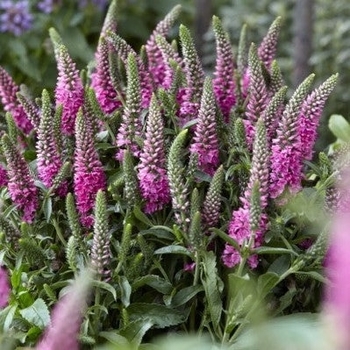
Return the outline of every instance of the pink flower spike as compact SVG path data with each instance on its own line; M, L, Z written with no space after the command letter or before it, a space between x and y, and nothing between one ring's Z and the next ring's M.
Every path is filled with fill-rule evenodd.
M350 257L349 253L350 239L350 219L349 212L342 214L336 214L334 219L332 231L330 238L330 249L326 261L326 274L331 282L326 284L325 297L323 308L323 314L328 322L331 322L332 327L331 330L336 333L335 339L338 343L339 347L333 347L337 349L345 350L350 348L350 336L349 332L350 326L350 290L349 286L350 274Z
M236 101L235 94L234 67L234 60L231 46L228 35L224 30L218 17L214 16L213 19L213 27L216 39L217 53L213 84L214 91L219 107L220 107L226 122L228 122L230 112Z
M60 45L57 52L57 60L58 78L55 92L56 106L62 105L63 109L62 114L62 131L68 135L74 135L74 126L77 113L80 107L82 107L84 100L84 89L81 80L79 76L79 72L64 45Z
M5 267L1 266L0 269L0 309L2 309L8 305L9 296L11 291L7 270Z
M76 146L74 158L74 190L77 206L80 216L80 220L83 226L89 228L93 225L94 221L93 216L93 210L98 189L105 190L106 186L106 178L103 167L99 159L98 153L95 148L92 129L80 110L77 115L75 128Z
M210 175L213 175L218 167L219 163L219 146L218 135L217 137L215 98L213 93L211 80L208 76L204 82L203 92L198 118L199 119L194 133L193 142L190 148L191 153L196 153L198 156L198 165L200 169Z
M17 94L19 91L19 87L15 83L9 74L0 66L0 99L5 111L11 113L12 116L16 124L20 130L27 134L33 129L33 125L28 118L22 106L17 98Z

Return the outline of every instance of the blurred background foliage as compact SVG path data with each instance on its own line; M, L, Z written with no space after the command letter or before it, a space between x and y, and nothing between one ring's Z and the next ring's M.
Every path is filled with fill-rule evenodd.
M179 21L190 27L195 37L197 45L206 69L210 72L215 62L215 47L214 38L210 25L212 15L216 14L222 19L224 26L230 35L234 50L236 50L242 25L246 22L249 41L260 42L273 20L278 16L282 16L283 22L277 56L288 85L294 88L302 78L310 72L315 72L319 83L329 77L332 73L340 72L340 79L335 92L331 96L326 108L320 130L321 135L318 148L324 148L332 139L326 127L328 116L334 112L349 117L348 88L350 81L350 8L347 0L268 0L119 0L118 33L137 49L144 44L159 20L175 5L179 3L184 7ZM0 0L4 4L28 2L28 9L33 17L32 24L28 30L17 36L3 29L2 24L7 6L0 6L0 65L10 72L17 82L29 85L34 96L40 95L39 87L44 84L49 88L54 88L56 81L56 66L48 34L49 27L55 27L61 35L73 58L77 63L79 68L84 68L92 59L109 0ZM39 2L52 4L52 11L46 13L38 8ZM177 37L176 26L171 36ZM298 61L298 53L305 63Z

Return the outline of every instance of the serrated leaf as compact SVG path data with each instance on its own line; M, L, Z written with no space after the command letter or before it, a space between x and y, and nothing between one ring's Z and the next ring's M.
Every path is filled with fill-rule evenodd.
M336 137L341 140L345 142L350 142L350 125L347 121L342 115L334 114L330 116L329 123L329 128Z
M179 311L175 309L170 308L160 304L150 303L132 303L127 309L127 311L131 321L149 320L152 324L154 326L158 328L163 328L176 325L182 323L186 320L187 316L183 311Z
M221 292L220 290L218 273L216 265L216 257L212 251L208 252L204 252L203 257L202 263L203 268L201 272L201 278L205 292L207 300L209 312L211 316L211 321L216 329L219 325L220 320L223 307L221 297Z
M190 251L186 248L182 246L176 245L171 245L157 249L154 253L155 254L180 254L192 257L192 255Z
M29 322L34 325L40 328L41 329L43 329L49 324L50 320L50 316L48 308L43 299L39 298L35 300L35 301L32 305L27 308L23 309L19 311L22 317Z
M203 286L199 285L195 285L197 286L190 286L182 289L173 297L171 305L173 307L177 307L183 305L190 300L196 295L200 292L204 290Z
M157 275L148 275L140 278L136 279L132 285L132 289L135 290L145 285L147 285L153 288L159 292L163 294L170 294L173 288L172 284L163 278Z

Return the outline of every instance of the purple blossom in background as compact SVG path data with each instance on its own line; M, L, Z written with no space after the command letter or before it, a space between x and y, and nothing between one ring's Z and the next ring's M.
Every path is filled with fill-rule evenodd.
M53 12L54 8L55 5L59 5L61 4L61 0L42 0L38 2L37 7L39 10L46 14L51 14L49 13Z
M33 16L30 12L30 5L28 0L20 0L15 2L10 0L1 0L0 5L0 32L8 32L13 33L16 37L27 31L32 27L33 21Z
M33 128L33 126L29 120L22 106L17 99L17 92L19 92L19 87L15 83L10 75L0 66L0 94L1 102L3 106L5 111L11 113L14 120L19 129L21 129L24 133L28 134Z
M9 281L8 275L7 271L5 267L1 266L0 269L0 309L1 309L7 306L8 304L9 295L11 291Z

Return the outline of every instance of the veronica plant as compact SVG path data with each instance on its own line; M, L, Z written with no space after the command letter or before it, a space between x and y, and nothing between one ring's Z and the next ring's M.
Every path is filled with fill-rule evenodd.
M212 341L230 347L244 343L248 327L269 315L282 317L301 311L317 311L320 299L320 284L326 281L322 267L327 248L328 225L318 224L316 218L329 216L329 201L335 209L346 203L333 182L340 175L336 163L323 152L319 157L319 162L311 163L317 128L323 107L337 80L336 74L312 91L313 74L293 92L286 87L275 56L280 20L276 20L261 43L248 45L244 28L237 57L232 54L230 39L219 19L214 16L213 23L217 48L217 62L213 79L204 72L190 30L181 24L178 41L169 42L167 35L179 15L180 8L176 7L161 21L139 53L118 34L117 2L113 0L107 15L95 53L95 64L80 72L58 31L50 29L58 71L57 87L52 94L46 88L36 99L25 88L20 90L4 68L0 68L0 96L6 115L5 134L1 140L0 171L0 230L3 236L0 242L0 263L7 268L10 283L0 316L0 329L12 332L16 346L36 346L40 349L55 349L62 344L73 349L99 347L106 339L119 346L138 347L144 340L159 334L174 331L208 333ZM86 299L86 282L65 296L68 285L88 264L95 272L89 277L92 299ZM59 342L59 332L65 332L64 342Z

